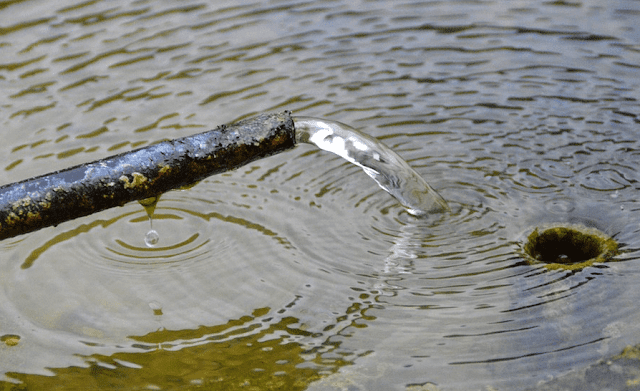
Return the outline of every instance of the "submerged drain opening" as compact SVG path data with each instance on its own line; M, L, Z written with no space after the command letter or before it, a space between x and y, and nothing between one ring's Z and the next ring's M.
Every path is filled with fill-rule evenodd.
M617 253L618 245L614 239L595 229L572 225L570 226L554 226L541 230L537 228L529 235L523 249L530 262L534 264L544 264L546 268L557 269L578 270L598 262L605 262L609 260Z

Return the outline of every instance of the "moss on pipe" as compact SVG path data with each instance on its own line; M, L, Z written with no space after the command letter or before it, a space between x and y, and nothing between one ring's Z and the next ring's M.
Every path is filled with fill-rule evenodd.
M146 147L0 187L0 240L31 232L133 201L149 198L170 190L193 184L211 175L231 170L251 162L295 147L295 129L289 111L280 113L263 115L199 134L162 142Z

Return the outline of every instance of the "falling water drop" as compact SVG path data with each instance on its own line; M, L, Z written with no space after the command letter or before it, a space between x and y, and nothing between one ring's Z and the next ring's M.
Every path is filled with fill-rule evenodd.
M145 237L145 244L150 248L154 247L159 241L159 235L156 230L150 229L152 230L148 231Z
M144 240L147 247L151 248L155 246L159 241L159 236L158 232L153 229L153 214L155 210L158 201L161 195L159 195L152 197L141 200L138 202L144 207L149 219L150 225L150 229L145 236Z
M418 216L436 212L443 212L449 210L447 203L422 177L411 168L407 162L381 142L344 124L334 121L308 117L295 117L294 121L297 141L315 145L321 149L334 153L363 169L365 173L375 180L379 186L393 196L406 207L410 213Z

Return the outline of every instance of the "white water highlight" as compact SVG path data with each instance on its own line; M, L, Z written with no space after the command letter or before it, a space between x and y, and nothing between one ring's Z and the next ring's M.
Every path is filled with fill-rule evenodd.
M379 186L393 196L413 215L420 216L449 210L447 203L405 160L380 141L349 126L339 122L309 117L293 117L297 142L312 144L323 150L331 152L362 168L364 172L376 181Z

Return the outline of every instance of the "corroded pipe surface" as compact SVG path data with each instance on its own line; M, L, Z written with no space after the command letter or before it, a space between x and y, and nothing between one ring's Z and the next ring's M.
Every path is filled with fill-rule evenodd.
M121 206L131 201L152 197L167 191L189 185L211 175L234 169L255 160L287 150L295 146L295 129L289 111L276 114L267 114L202 133L159 143L154 145L0 187L0 240L30 232L117 206Z

